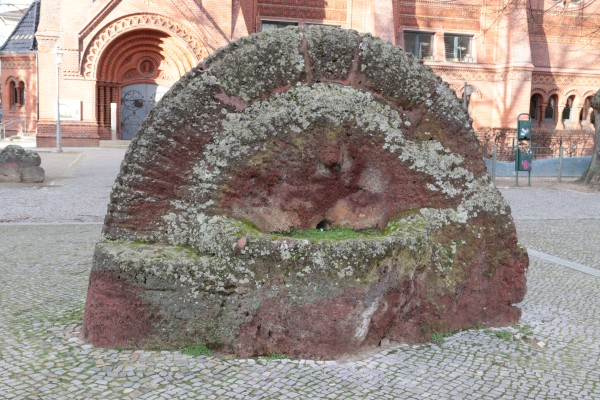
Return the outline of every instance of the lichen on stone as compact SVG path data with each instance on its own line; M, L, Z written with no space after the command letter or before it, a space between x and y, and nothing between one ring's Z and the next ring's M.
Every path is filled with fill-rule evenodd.
M352 68L355 52L358 47L359 39L358 33L354 31L344 31L336 28L309 26L303 30L303 35L306 37L308 54L312 63L314 69L313 73L316 78L332 80L342 80L347 78Z
M121 326L145 326L152 320L152 334L170 344L187 340L216 341L242 356L289 351L298 356L337 354L376 344L383 338L421 342L431 330L445 332L471 326L472 320L510 323L518 320L518 312L510 305L523 299L526 256L517 244L509 207L484 171L470 122L451 88L401 49L368 35L323 27L281 29L244 38L215 53L181 79L151 113L131 145L112 193L102 241L96 248L89 298L110 305L115 297L132 300L132 314L122 313ZM307 229L351 229L356 235L305 238L290 232ZM86 312L85 332L105 314L90 306ZM377 230L377 234L365 234L363 229ZM322 332L339 332L325 337Z
M300 52L300 45L301 39L299 31L295 29L282 29L268 35L258 34L240 40L228 51L220 52L207 59L206 63L208 72L218 78L220 84L229 95L241 98L246 101L252 100L279 87L291 84L297 81L304 70L304 59Z

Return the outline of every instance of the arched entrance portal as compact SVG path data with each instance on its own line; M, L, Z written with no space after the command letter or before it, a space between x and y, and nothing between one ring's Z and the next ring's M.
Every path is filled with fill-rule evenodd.
M131 140L150 111L160 99L168 89L168 88L151 83L137 83L139 84L128 85L123 87L121 93L121 115L120 128L121 138L125 140Z
M150 29L137 29L123 33L115 38L101 54L96 75L97 81L97 118L101 139L111 139L111 103L117 103L117 138L127 140L132 139L146 116L169 87L196 64L195 57L186 44L162 31Z

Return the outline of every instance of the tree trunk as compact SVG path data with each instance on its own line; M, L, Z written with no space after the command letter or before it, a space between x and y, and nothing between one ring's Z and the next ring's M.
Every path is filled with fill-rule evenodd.
M595 132L594 139L594 146L591 163L588 169L579 180L579 182L583 183L596 190L600 190L600 89L593 97L591 105L593 107Z

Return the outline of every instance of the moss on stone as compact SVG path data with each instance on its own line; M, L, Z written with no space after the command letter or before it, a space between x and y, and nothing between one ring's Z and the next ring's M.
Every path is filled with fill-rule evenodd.
M140 301L148 301L169 317L156 329L178 337L179 342L221 342L233 347L243 326L250 326L248 344L262 340L253 322L288 314L293 321L300 307L312 308L315 304L336 305L344 309L349 322L361 329L349 333L353 348L364 343L373 317L386 326L401 326L408 319L409 329L444 332L446 319L462 317L458 314L445 315L458 303L476 295L461 293L474 267L476 280L485 275L477 251L485 252L497 232L514 232L507 204L485 175L483 161L474 156L477 150L470 123L452 90L412 57L393 45L367 35L321 27L286 29L245 38L216 53L174 85L144 123L128 151L112 195L104 241L97 246L94 262L94 273L110 272L142 293ZM377 157L379 145L387 158L403 164L393 183L399 187L413 175L422 180L414 198L435 196L436 201L425 203L398 195L398 209L413 208L393 217L382 232L362 232L340 229L273 235L263 233L250 221L241 221L224 215L221 200L226 198L224 191L246 167L249 177L263 164L279 156L291 162L281 147L296 155L316 142L323 147L317 162L305 171L333 164L342 171L336 146L342 132L349 132L357 143L373 145L368 157ZM493 286L507 318L515 318L506 299L517 299L525 284L515 278L517 288L506 292L503 268L513 269L516 276L525 264L521 253L512 248L508 239L507 251L483 260L494 264L493 275L477 293ZM388 322L384 310L399 292L408 297ZM377 197L379 187L343 182ZM383 182L385 167L374 176L365 173L364 178ZM287 333L267 340L287 340ZM419 312L429 313L426 318L414 317ZM256 208L270 206L264 200Z
M360 238L364 238L366 239L380 237L384 235L383 233L373 229L356 231L349 228L339 228L335 227L328 230L315 229L303 230L296 230L291 232L279 234L275 234L269 235L275 239L284 238L305 239L310 240L312 243L324 240L344 240Z

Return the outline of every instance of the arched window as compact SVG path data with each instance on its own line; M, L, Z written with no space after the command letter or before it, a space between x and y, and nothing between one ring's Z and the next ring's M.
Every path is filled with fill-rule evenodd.
M529 112L531 120L536 121L540 121L541 119L541 112L542 102L543 100L541 95L539 94L535 94L531 97L530 104L530 110Z
M18 103L18 93L16 84L14 81L10 81L9 86L10 105L11 107L15 107Z
M590 120L592 110L591 108L591 104L592 96L588 96L584 101L584 104L582 109L580 113L580 121L585 121L589 122Z
M556 95L551 95L549 99L547 104L544 116L544 120L549 120L553 121L556 119L557 109L557 102L558 96Z
M19 106L24 106L25 102L25 85L23 81L20 81L18 85L17 96L17 101Z
M568 98L564 108L562 112L562 121L566 121L571 120L571 110L572 110L575 97L574 95L573 95Z
M25 83L22 81L11 80L9 83L9 92L10 100L9 98L11 108L20 107L24 106L25 102Z

